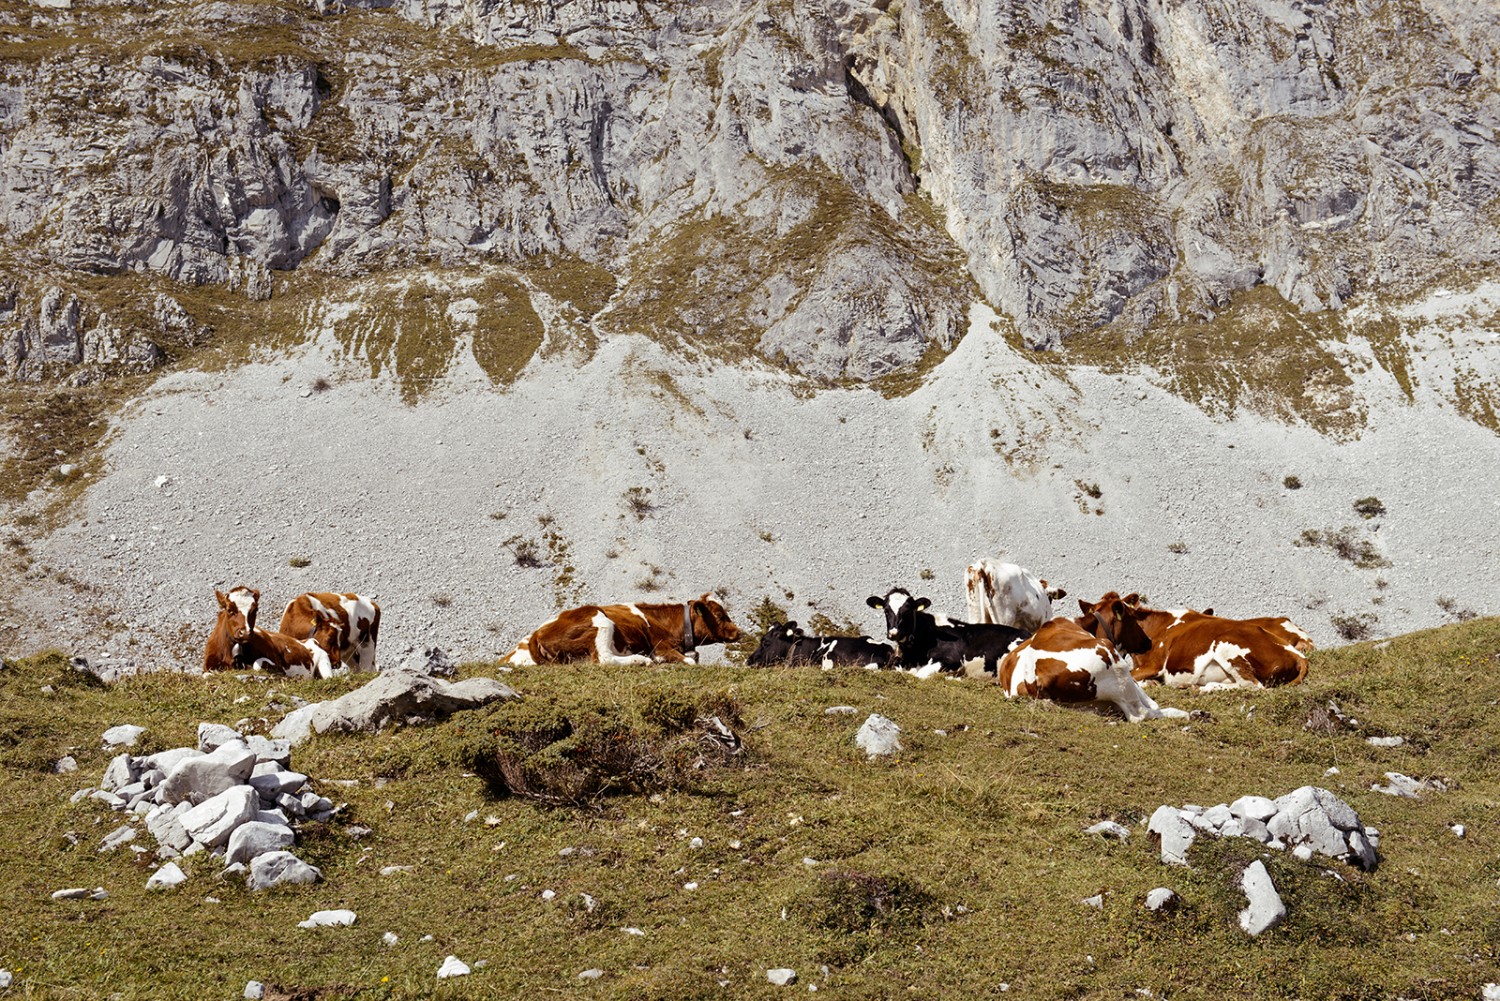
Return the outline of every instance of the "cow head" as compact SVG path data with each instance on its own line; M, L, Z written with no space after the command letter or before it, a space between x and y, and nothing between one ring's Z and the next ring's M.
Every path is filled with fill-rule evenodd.
M806 637L801 628L794 620L770 627L762 638L760 644L747 660L749 666L766 666L783 662L789 658L799 641Z
M1067 596L1066 590L1059 587L1051 587L1046 579L1041 579L1039 583L1049 599L1053 601L1057 601Z
M904 588L894 588L883 597L873 595L867 598L867 605L873 608L884 610L887 624L887 636L899 643L905 642L913 637L916 631L917 614L930 607L930 600L925 597L914 598Z
M692 622L696 641L701 644L730 643L737 641L740 636L740 630L732 621L721 603L706 593L691 603Z
M243 643L249 640L255 627L255 622L258 611L258 601L260 594L257 590L243 586L236 586L226 594L218 590L214 591L220 607L220 616L224 621L230 640L235 643Z
M1143 629L1140 620L1147 614L1138 607L1129 604L1112 591L1097 602L1093 603L1078 599L1084 616L1078 620L1080 626L1095 635L1097 639L1109 642L1119 651L1130 654L1141 654L1151 651L1152 642Z

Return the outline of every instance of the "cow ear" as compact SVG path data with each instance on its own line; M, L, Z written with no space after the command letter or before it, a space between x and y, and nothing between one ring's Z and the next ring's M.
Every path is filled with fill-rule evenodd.
M878 609L885 609L885 601L880 596L872 595L867 598L866 604L870 607Z
M923 611L930 607L931 603L929 598L925 597L921 597L916 599L914 606L917 611Z
M225 593L216 589L215 594L218 603L221 608L228 608L229 600Z
M1065 589L1061 588L1049 588L1046 592L1049 598L1056 601L1066 597L1067 593Z
M1214 614L1214 608L1210 607L1203 610L1201 614L1211 616Z
M1085 616L1093 613L1095 605L1083 599L1079 598L1078 600L1081 611Z
M1138 592L1133 592L1120 599L1129 605L1136 605L1140 603L1141 598Z

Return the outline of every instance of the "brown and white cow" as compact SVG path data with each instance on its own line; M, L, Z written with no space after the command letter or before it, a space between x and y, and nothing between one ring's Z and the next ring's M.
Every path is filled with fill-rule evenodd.
M1150 642L1140 627L1137 611L1116 596L1091 603L1079 599L1083 614L1079 619L1055 618L1043 624L1034 635L1007 653L1000 662L997 679L1009 697L1022 696L1098 707L1113 706L1130 722L1187 715L1181 710L1160 707L1142 689L1131 673L1131 653L1150 649Z
M741 634L720 603L706 593L698 599L685 603L589 605L563 611L523 639L505 660L515 666L591 659L603 664L646 664L660 661L697 663L697 646L736 641Z
M380 606L371 598L354 593L309 592L300 595L287 605L277 631L284 634L313 642L327 654L335 674L348 670L372 672L376 670L376 650L381 614Z
M238 585L227 593L214 591L220 608L217 619L205 648L203 672L243 669L276 672L293 678L308 677L329 677L333 673L329 655L315 644L282 634L259 629L254 625L258 614L259 590Z
M1302 682L1308 669L1306 654L1313 646L1311 638L1283 616L1236 620L1187 609L1161 610L1140 606L1137 594L1120 599L1139 610L1141 627L1151 641L1150 649L1134 656L1133 676L1140 681L1156 681L1172 687L1194 687L1206 692L1230 688L1260 688ZM1119 597L1112 592L1105 599Z
M968 620L972 623L992 623L1011 626L1029 633L1034 632L1053 617L1052 603L1066 596L1066 590L1052 587L1026 568L985 558L977 560L966 568L965 581Z

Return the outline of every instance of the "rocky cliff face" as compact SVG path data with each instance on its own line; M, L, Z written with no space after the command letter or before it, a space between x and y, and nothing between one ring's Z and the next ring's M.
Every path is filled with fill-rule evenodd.
M215 310L326 282L434 266L503 275L508 294L475 307L539 317L551 338L642 331L724 357L760 356L820 379L874 379L954 345L971 299L983 296L1037 347L1102 327L1115 340L1214 315L1239 292L1264 283L1300 311L1337 309L1353 296L1405 294L1465 267L1491 268L1500 246L1500 12L1465 0L1141 0L574 2L399 0L355 6L269 2L99 6L0 2L0 248L9 278L0 292L0 366L14 377L151 364L216 327L194 286L221 290Z

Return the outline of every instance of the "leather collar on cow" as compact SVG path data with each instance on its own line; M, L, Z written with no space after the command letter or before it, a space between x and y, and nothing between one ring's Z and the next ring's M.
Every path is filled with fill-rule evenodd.
M696 642L691 618L692 602L685 602L683 606L684 610L683 617L683 653L695 651Z

